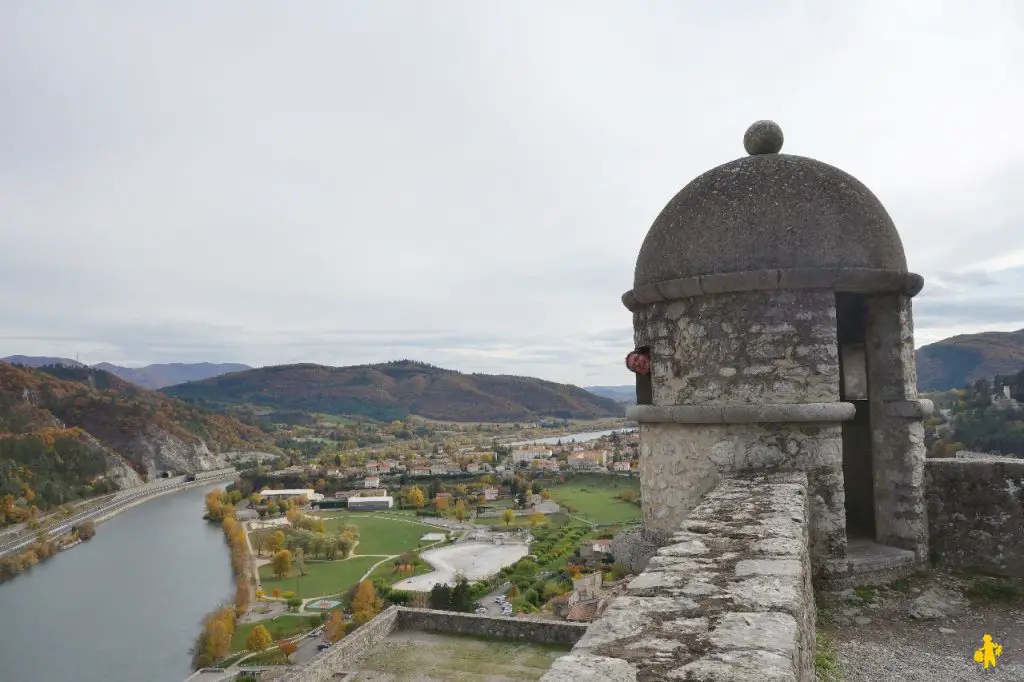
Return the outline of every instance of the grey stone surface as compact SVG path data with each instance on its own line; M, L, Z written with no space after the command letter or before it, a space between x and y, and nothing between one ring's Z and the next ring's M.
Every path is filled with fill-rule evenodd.
M571 654L556 660L542 679L546 682L579 682L583 680L590 680L606 682L637 682L636 670L625 661L619 659L581 654Z
M627 407L626 417L642 423L719 424L772 423L810 423L821 422L832 423L849 420L854 416L855 410L853 404L842 402L810 403L755 405L730 405L726 406L706 405L675 405L671 406L637 405Z
M863 269L800 268L691 276L642 286L625 293L621 299L625 307L634 312L649 304L688 298L714 293L730 293L787 289L824 289L832 291L871 294L898 293L913 297L923 289L923 277L913 273L900 273L887 270Z
M953 459L929 459L926 463L926 492L931 550L935 560L954 566L979 569L993 574L1021 577L1024 573L1024 461Z
M915 356L911 299L905 295L871 296L867 301L867 354L870 391L871 452L873 469L876 537L878 542L913 551L920 562L928 559L928 529L924 496L924 464L925 460L924 429L920 414L900 408L893 410L889 406L895 403L904 405L917 400Z
M753 123L744 134L743 143L745 149L749 155L768 154L777 154L782 148L784 141L784 135L782 129L776 122L769 120L760 120Z
M560 621L486 616L474 614L402 607L398 612L397 629L450 634L459 634L491 637L504 640L554 644L573 645L585 634L587 628L585 624Z
M627 668L612 668L609 658L627 666L637 680L788 680L807 682L814 680L815 608L811 586L807 478L803 473L766 475L728 476L699 503L648 564L648 568L628 585L627 595L615 599L575 646L572 657L561 658L542 680L603 679L590 677L598 664L625 676Z
M719 406L836 402L839 398L839 372L834 293L822 291L776 291L714 295L648 306L634 315L634 340L637 346L650 346L654 406Z
M907 273L903 244L884 206L867 187L842 170L810 158L781 154L761 154L737 159L706 172L684 187L666 206L654 222L640 250L634 277L634 288L695 275L789 269L871 269Z
M399 608L392 606L309 662L290 671L280 678L281 682L322 682L335 679L335 673L349 670L361 659L391 634L397 625Z
M809 501L812 511L810 527L812 554L820 571L828 570L828 557L845 557L845 499L842 481L841 431L839 426L742 424L714 425L641 424L641 491L644 522L647 528L668 531L678 528L702 498L723 476L733 472L756 471L806 471L810 478Z
M665 542L669 534L665 532L659 532L648 529L639 528L622 531L612 539L611 552L616 562L625 567L630 573L639 574L645 569L650 559Z

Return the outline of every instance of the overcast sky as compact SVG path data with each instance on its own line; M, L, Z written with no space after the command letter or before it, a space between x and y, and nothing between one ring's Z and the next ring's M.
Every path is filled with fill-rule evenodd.
M742 155L742 133L754 119L773 118L785 129L785 152L812 156L845 169L874 189L901 231L910 268L927 278L915 309L919 345L959 332L1024 328L1023 135L1021 131L1024 61L1024 4L1016 2L859 2L499 1L1 0L0 8L0 354L63 355L93 362L238 361L256 365L307 361L341 365L408 357L460 370L525 374L586 385L629 383L622 359L632 344L631 317L618 298L631 286L636 255L650 223L675 192L702 171Z

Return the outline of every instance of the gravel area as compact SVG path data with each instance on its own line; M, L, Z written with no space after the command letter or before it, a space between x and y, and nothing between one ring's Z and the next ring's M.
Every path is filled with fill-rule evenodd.
M832 640L842 675L819 677L824 682L880 682L889 681L954 682L984 679L1024 681L1024 604L1019 596L1000 594L993 598L967 599L971 587L990 586L997 590L1019 585L1010 581L968 577L947 573L936 573L917 577L894 588L848 590L838 594L822 595L819 606L819 632ZM985 633L1004 648L994 669L985 670L974 660L974 653L982 644Z
M471 580L485 579L498 572L501 568L514 563L528 553L528 545L516 543L501 545L488 543L465 542L423 552L420 557L428 562L435 570L425 574L405 579L395 584L394 588L399 590L428 591L437 583L454 584L455 574L461 574Z

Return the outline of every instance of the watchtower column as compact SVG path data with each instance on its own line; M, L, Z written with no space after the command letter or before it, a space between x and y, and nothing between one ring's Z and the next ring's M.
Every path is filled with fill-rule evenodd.
M728 472L804 471L809 479L812 560L819 578L847 572L848 520L854 519L860 531L875 540L875 518L879 517L877 539L917 550L923 527L922 465L912 411L922 407L915 401L909 297L921 289L921 278L908 272L899 236L883 206L867 187L843 171L813 159L781 154L783 131L771 121L759 121L743 137L748 156L710 170L689 183L668 204L650 228L637 261L633 288L622 301L633 312L635 353L648 354L650 363L629 361L638 373L638 404L627 413L640 423L642 504L646 529L668 533L675 531L698 501ZM858 482L848 489L844 469Z
M928 558L928 533L924 495L924 468L926 455L923 420L932 414L932 401L918 399L911 298L904 293L869 297L867 316L867 362L870 391L870 411L876 517L876 540L881 543L913 551L920 562Z

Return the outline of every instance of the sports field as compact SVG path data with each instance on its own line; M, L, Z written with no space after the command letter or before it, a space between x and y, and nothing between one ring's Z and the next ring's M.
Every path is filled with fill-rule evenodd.
M375 515L369 512L355 513L330 514L326 512L320 515L325 518L325 529L328 534L336 534L342 525L348 524L357 526L359 530L359 541L355 551L356 555L368 555L372 554L393 555L416 549L422 536L430 532L436 532L436 528L411 520L398 520Z
M303 598L315 597L342 593L357 583L362 576L372 565L381 560L381 557L363 557L357 556L347 560L339 561L307 561L305 565L306 576L300 576L298 570L293 566L289 576L283 579L274 577L272 564L268 564L258 567L264 594L271 594L274 588L278 588L283 592L290 591Z
M636 504L619 499L618 495L627 490L632 490L638 501L640 493L639 481L635 479L605 475L578 476L569 482L549 489L552 498L560 504L572 510L572 514L598 524L616 524L638 520L641 515L641 508Z

